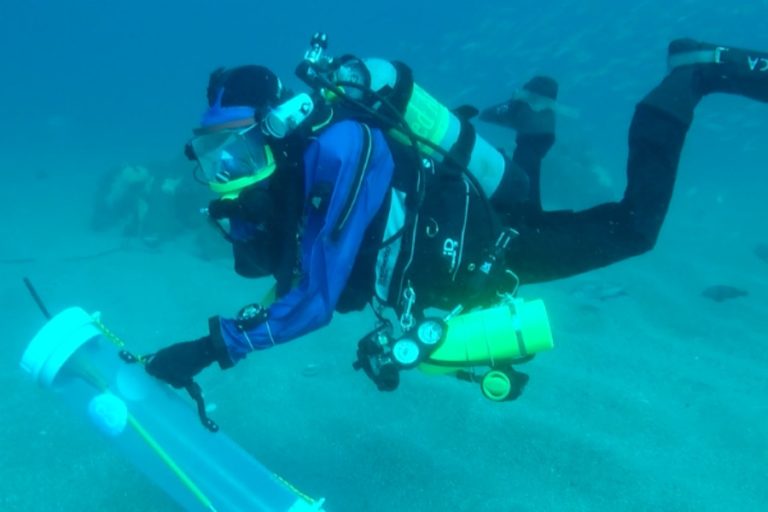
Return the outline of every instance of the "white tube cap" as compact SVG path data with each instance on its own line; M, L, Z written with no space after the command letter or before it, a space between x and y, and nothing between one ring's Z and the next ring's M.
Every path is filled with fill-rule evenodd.
M95 325L92 316L80 308L73 307L65 310L55 316L44 325L29 344L22 357L20 366L40 384L46 386L51 386L57 374L71 356L82 346L102 333Z

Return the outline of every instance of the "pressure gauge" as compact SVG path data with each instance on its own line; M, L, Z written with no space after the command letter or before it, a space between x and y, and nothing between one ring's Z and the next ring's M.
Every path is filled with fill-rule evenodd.
M421 356L421 348L415 340L408 338L402 338L397 340L392 347L392 355L395 361L403 368L411 368L415 366L420 362Z
M439 343L444 338L446 331L446 326L441 320L435 319L427 319L421 323L417 329L417 336L419 341L426 346L432 347Z

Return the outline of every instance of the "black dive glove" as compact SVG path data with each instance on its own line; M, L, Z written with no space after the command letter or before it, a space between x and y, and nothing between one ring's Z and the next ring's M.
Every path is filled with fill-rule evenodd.
M231 199L227 199L221 198L210 201L208 207L208 215L215 220L237 217L258 224L266 222L267 223L274 221L278 209L272 194L269 190L258 186L251 186L241 191L237 198Z
M197 340L178 343L167 347L148 357L145 368L148 373L178 389L187 387L193 384L193 377L217 360L213 342L210 336L206 336Z
M211 218L215 220L220 220L236 216L240 210L240 206L237 200L225 199L216 199L209 202L208 209L208 213Z

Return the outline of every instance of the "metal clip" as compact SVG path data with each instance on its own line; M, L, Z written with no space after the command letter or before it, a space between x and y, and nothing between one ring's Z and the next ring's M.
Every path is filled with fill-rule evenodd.
M412 313L413 306L416 300L416 295L415 291L409 283L403 294L403 298L405 301L405 307L399 321L401 329L406 332L412 329L416 323Z
M464 309L463 305L459 304L447 315L443 318L443 321L446 322L462 313Z
M509 227L505 227L502 231L497 239L495 246L499 249L504 250L508 248L510 242L515 239L520 235L518 231Z

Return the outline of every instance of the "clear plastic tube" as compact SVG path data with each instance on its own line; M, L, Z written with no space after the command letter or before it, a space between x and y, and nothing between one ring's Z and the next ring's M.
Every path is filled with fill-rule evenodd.
M40 337L49 344L54 331L44 328L28 349L22 364L29 372L41 379L48 371L49 382L77 413L84 415L118 447L131 462L186 510L195 511L301 512L321 510L322 501L313 503L268 470L222 432L213 433L204 428L190 402L170 388L147 375L141 365L125 363L119 356L117 347L100 334L79 343L64 339L59 346L70 344L70 354L64 359L53 350L40 350ZM55 318L48 324L60 328ZM53 372L48 368L58 356ZM65 331L59 334L64 337L73 335ZM83 336L82 327L76 335Z

